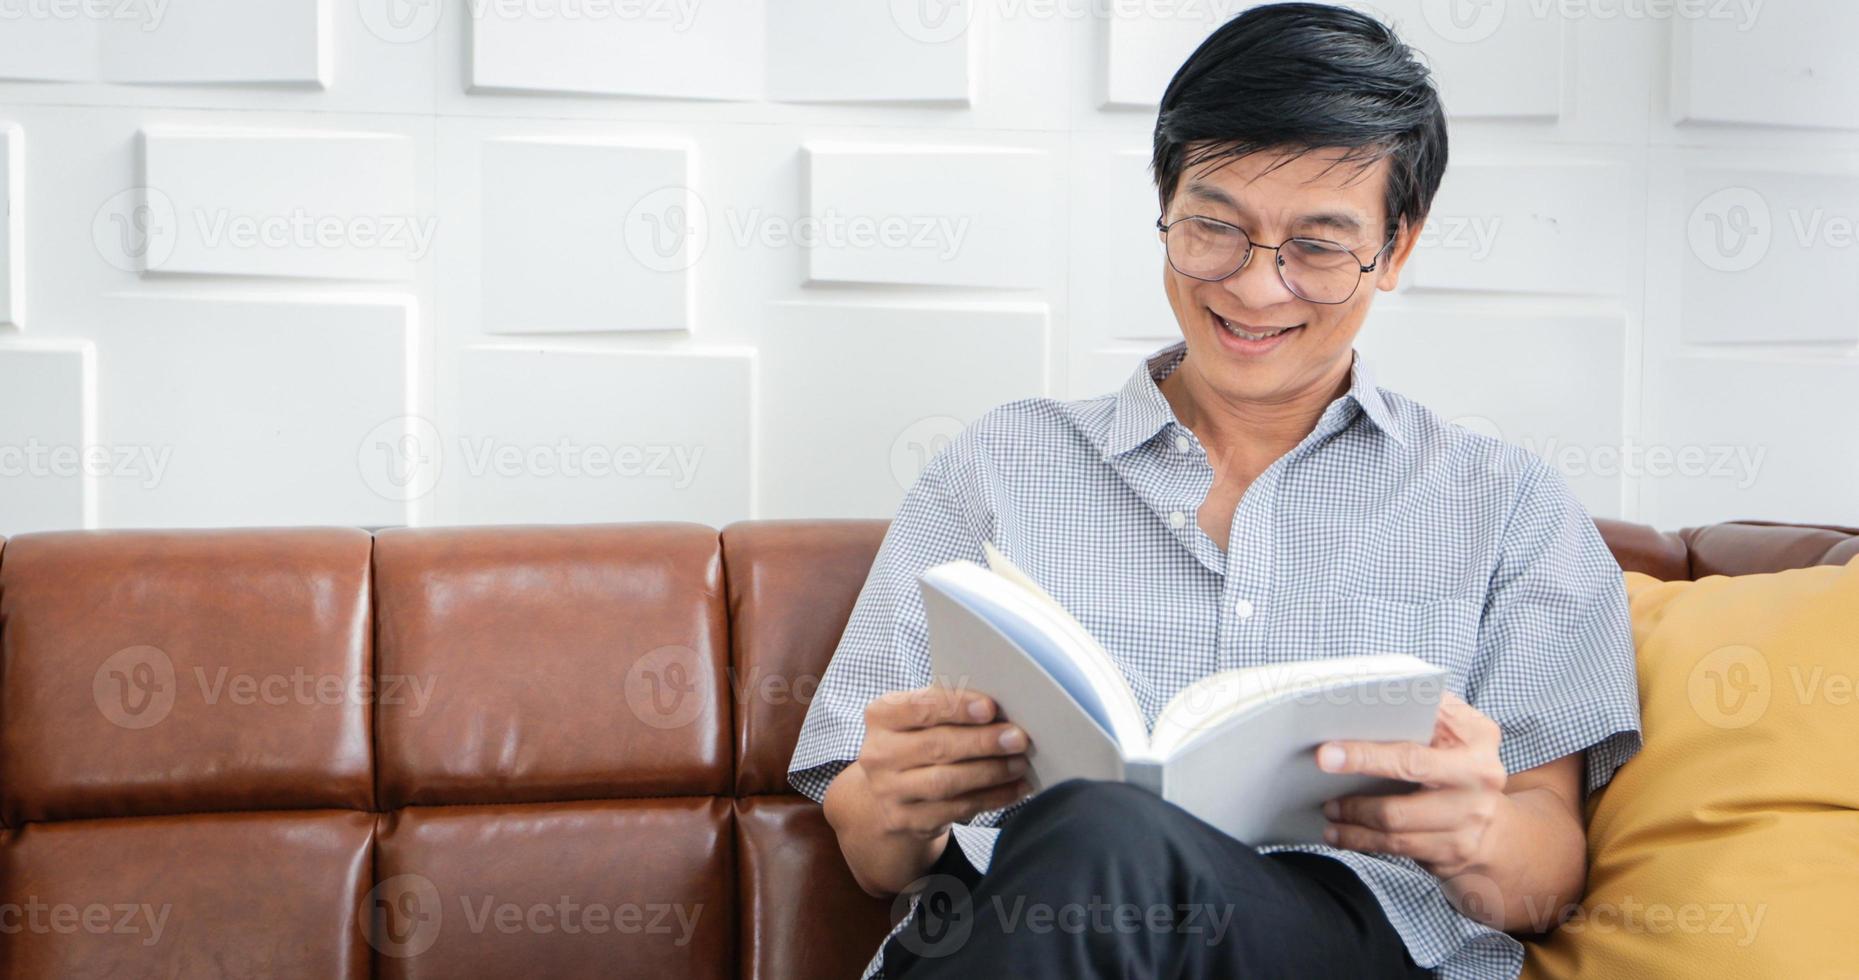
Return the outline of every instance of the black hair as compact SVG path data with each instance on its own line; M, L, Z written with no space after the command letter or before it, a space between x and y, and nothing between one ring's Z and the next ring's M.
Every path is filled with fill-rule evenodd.
M1262 151L1285 151L1275 168L1316 149L1344 149L1341 160L1364 170L1383 158L1391 161L1385 194L1388 236L1404 217L1415 230L1426 216L1445 170L1448 144L1444 110L1429 69L1390 27L1371 17L1343 7L1312 3L1278 3L1252 8L1220 26L1183 62L1164 92L1155 128L1151 166L1164 212L1173 196L1183 172L1215 160L1235 158Z

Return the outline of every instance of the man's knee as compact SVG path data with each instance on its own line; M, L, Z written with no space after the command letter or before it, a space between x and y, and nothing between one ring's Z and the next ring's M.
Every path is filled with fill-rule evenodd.
M1109 873L1124 871L1157 878L1195 875L1206 863L1197 859L1196 839L1205 831L1190 814L1139 787L1113 782L1073 780L1046 789L1017 812L1005 827L1000 843L1002 855L1059 861L1080 868L1088 866Z

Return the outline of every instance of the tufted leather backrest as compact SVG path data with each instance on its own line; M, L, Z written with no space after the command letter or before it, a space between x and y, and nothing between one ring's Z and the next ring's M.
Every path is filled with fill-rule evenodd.
M889 925L891 906L856 889L817 806L787 790L784 768L809 701L885 531L882 521L750 522L723 529L663 524L398 530L318 529L51 533L0 541L0 928L0 976L143 975L822 977L855 975ZM1741 523L1670 533L1604 520L1600 529L1624 567L1672 578L1842 562L1859 554L1854 530Z

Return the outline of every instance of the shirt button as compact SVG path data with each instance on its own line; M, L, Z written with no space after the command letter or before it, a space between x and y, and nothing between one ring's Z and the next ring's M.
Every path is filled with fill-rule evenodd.
M1240 619L1247 619L1251 617L1255 611L1253 603L1249 599L1241 598L1235 602L1234 609L1236 616Z
M1184 528L1187 521L1185 513L1181 511L1174 511L1169 516L1169 522L1171 526L1176 529Z
M1177 451L1185 453L1189 451L1190 447L1190 441L1184 436L1177 435L1174 444Z

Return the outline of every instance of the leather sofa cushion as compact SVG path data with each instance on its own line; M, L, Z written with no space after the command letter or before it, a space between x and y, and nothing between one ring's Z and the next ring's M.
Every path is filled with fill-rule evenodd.
M0 567L0 658L5 674L0 689L0 806L8 823L210 810L317 808L370 809L374 800L366 682L370 669L369 534L352 528L195 532L61 532L21 536L8 543Z
M462 528L382 531L376 536L376 612L379 622L379 668L385 684L402 677L404 691L423 686L431 695L423 704L409 697L381 704L378 717L381 805L386 809L412 804L455 804L727 793L731 769L725 672L728 644L717 532L695 524L632 525Z

